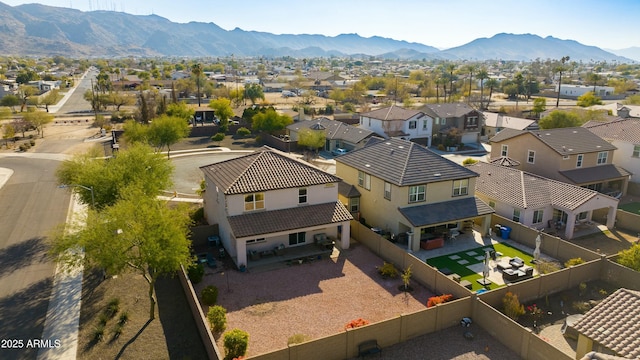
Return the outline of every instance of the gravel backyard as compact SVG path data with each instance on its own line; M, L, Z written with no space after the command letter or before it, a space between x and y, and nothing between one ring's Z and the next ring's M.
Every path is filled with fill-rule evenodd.
M227 309L228 329L239 328L249 333L248 356L257 355L286 347L289 336L303 333L313 339L343 331L345 323L357 318L363 318L373 323L401 314L424 309L427 300L433 293L415 282L410 283L414 290L408 296L397 289L402 283L400 278L384 280L375 269L384 262L361 244L354 242L349 250L343 251L338 258L326 259L269 271L248 273L211 271L196 288L198 292L207 285L218 286L220 293L217 303ZM384 349L380 358L385 359L519 359L520 357L479 327L473 325L468 329L455 326L436 333L424 335ZM466 340L462 334L469 329L474 335L474 340ZM223 351L221 336L216 336L219 348Z
M360 317L374 323L404 313L409 313L425 308L427 300L433 293L415 282L410 283L414 290L408 294L398 290L402 283L402 279L383 279L375 268L384 262L360 244L352 243L351 249L341 252L340 256L263 272L252 272L242 273L235 271L210 271L196 287L197 292L208 285L216 285L219 290L218 304L227 309L227 329L239 328L249 333L248 356L255 355L286 347L288 338L295 334L303 334L315 339L342 331L346 323ZM221 335L217 335L218 347L223 350Z

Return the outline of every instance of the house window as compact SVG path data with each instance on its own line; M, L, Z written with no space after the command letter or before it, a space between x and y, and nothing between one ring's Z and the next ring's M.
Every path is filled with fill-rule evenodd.
M360 198L359 197L349 198L349 206L350 212L354 213L359 211Z
M635 145L633 150L632 157L638 158L639 156L640 158L640 145Z
M578 214L577 219L580 221L586 220L588 216L588 211L584 211L586 212L582 212Z
M478 116L470 116L472 117L467 117L466 122L466 127L469 128L474 128L478 126Z
M597 164L599 165L608 163L607 162L608 152L604 151L605 152L599 152L597 158Z
M298 193L299 191L298 199L299 197L299 204L303 204L307 203L307 188L299 188Z
M246 243L247 245L251 244L260 243L266 242L266 238L257 238L259 239L255 239L247 240Z
M494 209L495 209L496 204L495 201L489 201L489 206Z
M409 129L416 129L417 125L415 120L411 120L413 121L409 121Z
M535 164L535 151L529 150L528 153L527 162L531 164Z
M508 145L502 145L501 148L501 156L505 156L504 157L508 156Z
M409 189L409 202L411 203L425 201L426 195L426 190L425 185L419 185L417 186L411 186Z
M387 182L385 182L384 185L384 198L388 200L391 200L391 184Z
M460 196L467 195L468 193L468 184L469 180L467 179L463 179L461 180L457 180L453 181L453 196Z
M423 127L422 125L423 130L426 130L428 126L428 122L427 120L423 120Z
M370 190L371 186L371 178L370 174L368 174L362 171L358 171L358 185L368 190Z
M300 232L298 233L293 233L289 234L289 244L290 246L295 245L302 244L306 242L306 232Z
M583 159L584 155L582 154L578 154L577 157L576 167L578 168L582 167Z
M535 210L533 214L533 224L537 224L542 223L544 211L542 210Z
M516 222L520 222L520 209L514 209L513 212L512 220Z
M245 196L245 211L250 211L255 210L264 209L264 193L252 193L254 194L249 194Z

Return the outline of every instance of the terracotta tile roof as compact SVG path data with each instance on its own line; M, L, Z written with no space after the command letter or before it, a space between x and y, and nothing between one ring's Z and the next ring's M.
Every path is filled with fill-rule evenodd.
M299 187L339 182L341 179L322 170L270 148L264 147L263 149L247 155L217 163L200 167L206 177L212 180L226 194L240 194Z
M577 322L574 326L578 332L599 343L613 351L618 355L628 358L640 358L640 314L640 292L622 288L616 291L586 313L582 319Z
M330 203L319 204L269 211L262 211L254 212L228 217L229 222L233 233L236 239L241 238L260 235L305 228L307 227L331 224L333 224L354 219L341 202L332 202Z
M458 118L463 116L475 110L475 109L464 103L445 103L443 104L427 104L421 108L426 114L432 117L445 118Z
M341 140L356 144L373 135L375 133L369 130L349 125L339 121L331 120L327 118L318 118L313 120L301 121L291 124L286 128L292 131L299 131L306 128L311 128L318 127L319 130L324 130L328 140Z
M458 164L443 157L420 145L409 141L393 138L381 141L374 137L369 140L364 148L355 150L336 158L336 162L342 163L399 186L404 186L475 177L477 174Z
M478 173L479 177L476 181L476 192L481 193L490 198L521 208L540 208L548 205L557 206L573 210L593 198L606 196L596 191L529 173L517 169L481 162L469 166L469 169Z
M360 114L362 116L382 120L406 120L420 114L424 115L424 113L420 111L408 109L396 106L389 107L383 108Z
M607 140L619 140L627 142L636 143L634 144L640 143L640 119L626 118L628 119L622 119L615 121L603 123L590 122L584 125L583 126L596 135Z
M605 151L612 150L616 150L617 148L605 140L596 135L587 129L580 127L573 127L569 128L560 128L543 130L527 131L522 131L509 129L505 129L497 133L494 137L489 140L493 143L503 141L513 137L528 134L541 141L558 153L562 155L566 155Z
M440 224L490 214L496 212L492 208L477 197L468 197L455 200L409 207L399 208L399 212L414 226L417 227Z
M620 167L612 164L607 164L605 165L600 165L591 167L575 169L564 171L560 171L559 174L560 174L575 184L583 184L626 177L632 174Z

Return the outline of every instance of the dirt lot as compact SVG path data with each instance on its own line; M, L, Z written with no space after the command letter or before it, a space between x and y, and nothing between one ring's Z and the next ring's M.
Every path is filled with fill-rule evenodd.
M206 352L201 342L184 296L182 288L177 278L164 278L159 280L156 287L158 303L156 309L156 319L149 323L149 300L146 295L147 283L140 275L126 274L103 280L100 273L84 272L82 303L77 359L84 359L207 359ZM103 338L100 342L95 340L96 329L99 325L101 315L106 311L108 303L113 299L119 299L119 310L113 318L107 321ZM123 327L120 335L116 337L115 333L120 317L123 313L128 314L129 319Z

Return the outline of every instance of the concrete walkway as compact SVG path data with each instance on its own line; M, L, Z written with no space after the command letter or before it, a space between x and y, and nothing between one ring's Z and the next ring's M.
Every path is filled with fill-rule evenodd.
M54 279L53 288L45 321L42 339L59 339L60 347L41 348L36 359L47 360L59 360L76 359L78 344L78 335L81 305L83 270L82 266L75 267L70 269L66 268L61 264L57 264ZM76 195L74 193L67 217L67 224L82 224L86 215L86 206L79 203Z

